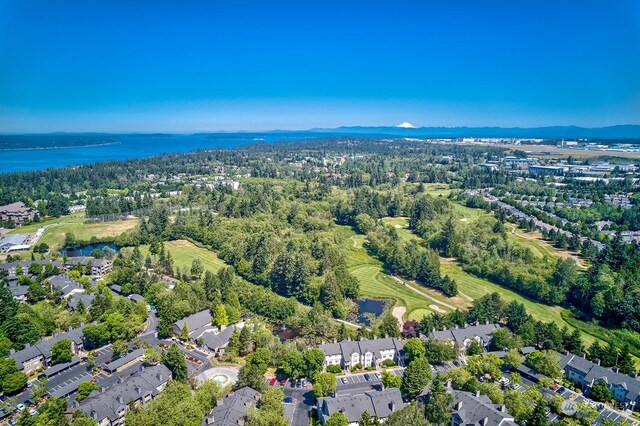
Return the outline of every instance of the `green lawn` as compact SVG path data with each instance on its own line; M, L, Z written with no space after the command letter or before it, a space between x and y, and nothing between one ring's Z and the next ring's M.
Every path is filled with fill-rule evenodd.
M434 312L429 308L429 304L435 303L426 299L404 286L395 282L392 278L383 272L380 266L372 265L362 265L350 269L350 272L357 278L360 283L360 296L366 297L395 300L397 306L403 306L407 308L405 316L409 319L421 319L424 314Z
M73 233L76 239L82 241L88 241L94 236L98 238L115 237L133 228L137 225L138 221L134 219L112 222L85 223L86 219L83 212L81 212L56 218L47 220L34 224L17 228L11 231L11 233L30 233L35 232L42 227L46 227L45 231L38 243L46 243L53 249L63 247L66 233Z
M356 233L348 226L337 226L337 232L343 241L342 246L347 255L347 265L350 271L358 280L360 284L360 296L365 297L394 300L396 306L403 306L407 308L404 318L413 319L421 319L423 315L433 312L429 307L434 302L395 282L389 275L385 274L381 262L368 254L364 246L365 242L365 236ZM426 293L430 294L428 289L422 289Z
M434 197L442 196L447 197L452 191L447 184L439 183L424 183L423 185L425 189L425 193L429 194Z
M191 268L192 263L194 259L200 259L205 269L215 273L224 267L227 266L223 260L219 259L215 252L199 247L188 241L184 240L169 241L164 243L165 251L169 251L174 261L174 267L178 267L182 270ZM149 253L149 245L144 245L139 247L142 254L145 258ZM131 250L129 247L125 250Z
M561 315L564 309L557 306L550 306L530 300L508 289L504 288L485 279L479 278L464 271L457 263L441 259L441 273L450 277L456 281L460 294L459 298L446 298L438 294L443 300L463 309L469 305L471 299L475 299L492 292L499 292L505 301L516 300L524 304L528 311L536 320L553 321L561 328L567 325L570 329L574 328L564 320ZM531 240L512 235L510 238L519 243L528 246L537 254L548 258L554 261L558 258L558 254L554 253L554 249L535 239ZM388 224L399 225L398 230L401 238L406 239L420 238L406 228L407 219L401 218L386 218L382 220ZM468 222L476 220L486 214L483 210L470 208L454 203L455 208L463 217ZM594 341L594 337L585 333L583 337L586 343L590 344ZM424 291L430 294L435 292ZM413 313L414 316L421 313Z

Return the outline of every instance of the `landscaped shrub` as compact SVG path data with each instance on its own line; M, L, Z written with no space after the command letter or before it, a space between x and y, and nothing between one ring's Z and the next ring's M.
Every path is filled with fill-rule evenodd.
M342 372L342 368L338 365L332 364L333 365L328 365L326 369L327 372L335 374L339 374Z

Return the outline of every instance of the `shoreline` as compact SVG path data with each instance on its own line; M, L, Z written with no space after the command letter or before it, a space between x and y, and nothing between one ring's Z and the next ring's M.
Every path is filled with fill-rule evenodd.
M111 142L88 144L86 145L64 146L40 147L24 148L0 148L0 152L17 151L23 151L46 150L66 149L81 148L87 148L94 147L107 146L121 144L120 140L119 141Z

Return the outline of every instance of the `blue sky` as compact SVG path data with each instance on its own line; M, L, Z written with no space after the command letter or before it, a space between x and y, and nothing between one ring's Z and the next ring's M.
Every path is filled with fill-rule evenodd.
M640 124L640 2L634 0L598 1L319 1L193 1L0 0L0 132L89 131L172 131L298 129L347 125L389 125L406 120L420 126L515 126Z

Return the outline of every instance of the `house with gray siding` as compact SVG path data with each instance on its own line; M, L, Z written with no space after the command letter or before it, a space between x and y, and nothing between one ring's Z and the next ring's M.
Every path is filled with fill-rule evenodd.
M615 400L624 404L627 408L634 409L640 404L640 381L636 377L632 377L621 373L615 368L609 368L601 366L599 361L594 362L587 360L584 356L580 356L567 352L561 356L560 366L563 370L566 377L573 382L582 387L583 392L588 395L593 385L599 381L603 381L607 386L611 392Z

